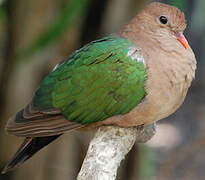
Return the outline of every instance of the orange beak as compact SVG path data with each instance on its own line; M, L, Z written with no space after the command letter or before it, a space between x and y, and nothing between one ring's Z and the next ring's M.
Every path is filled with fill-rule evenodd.
M176 32L175 35L176 36L178 41L183 45L185 49L187 49L189 45L188 42L183 34L184 33L178 32Z

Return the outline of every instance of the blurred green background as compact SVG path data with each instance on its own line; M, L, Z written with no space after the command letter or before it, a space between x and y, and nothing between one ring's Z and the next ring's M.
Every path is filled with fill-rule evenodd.
M30 0L0 0L0 168L2 168L8 160L15 152L22 139L13 136L7 135L4 129L5 124L9 117L13 115L30 101L33 94L41 81L52 69L55 65L60 62L73 51L79 48L83 45L97 38L102 37L118 30L121 26L129 21L144 4L148 2L147 0ZM198 63L198 67L194 81L183 106L174 114L158 123L157 133L151 141L144 145L135 145L127 157L122 163L118 173L117 180L205 180L205 92L205 65L204 61L205 57L205 0L162 0L162 2L174 5L178 7L184 11L186 16L188 25L185 34L195 53ZM20 168L5 175L0 175L0 179L5 180L22 180L26 179L33 180L65 180L75 180L86 152L89 142L92 137L93 133L87 132L73 132L63 136L37 154Z

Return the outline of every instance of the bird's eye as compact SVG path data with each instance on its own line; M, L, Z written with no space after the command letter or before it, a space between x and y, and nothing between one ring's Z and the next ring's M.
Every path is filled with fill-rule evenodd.
M166 16L160 16L159 19L161 23L167 25L168 24L168 20Z

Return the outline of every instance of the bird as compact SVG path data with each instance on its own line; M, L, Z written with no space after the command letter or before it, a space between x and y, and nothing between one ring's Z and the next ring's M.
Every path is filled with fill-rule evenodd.
M14 156L5 167L2 172L3 173L14 169L22 164L40 150L63 134L72 130L86 129L88 130L105 125L112 125L126 128L146 125L162 119L172 114L180 107L184 100L191 83L195 76L196 64L195 56L188 42L183 34L186 27L186 20L183 12L174 6L157 2L152 2L144 7L129 23L125 25L117 32L97 40L91 42L74 52L54 68L52 72L41 82L32 99L28 104L13 117L8 120L5 128L8 133L16 136L25 137L24 141Z

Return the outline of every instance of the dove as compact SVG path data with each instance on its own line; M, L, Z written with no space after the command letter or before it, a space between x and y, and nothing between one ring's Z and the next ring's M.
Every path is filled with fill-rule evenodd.
M8 133L16 136L25 137L25 140L9 163L8 163L1 173L5 173L19 166L41 149L56 139L63 134L73 130L85 129L89 130L104 125L113 125L123 127L130 127L141 126L155 122L168 116L176 111L183 102L193 79L195 75L196 63L195 56L183 33L186 27L185 14L175 7L157 2L154 2L149 4L143 9L127 24L122 27L118 32L100 39L93 41L72 53L68 58L54 68L52 72L41 82L30 103L9 120L6 126L6 130Z

